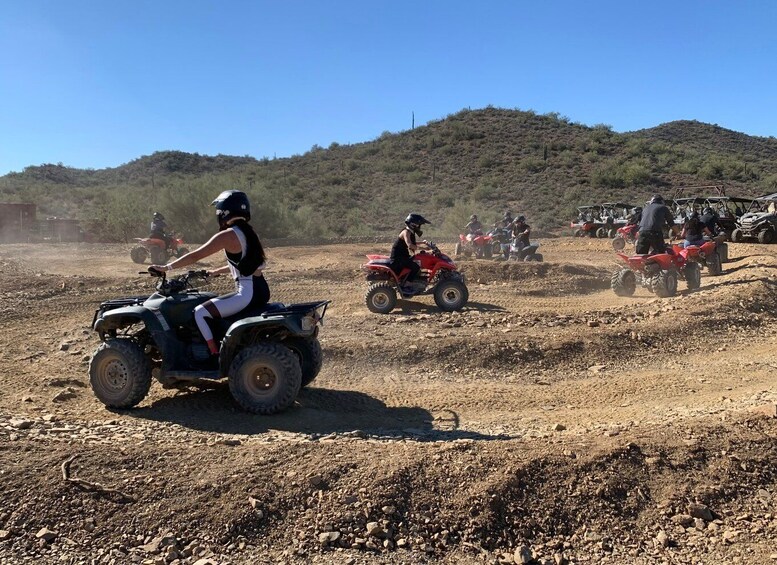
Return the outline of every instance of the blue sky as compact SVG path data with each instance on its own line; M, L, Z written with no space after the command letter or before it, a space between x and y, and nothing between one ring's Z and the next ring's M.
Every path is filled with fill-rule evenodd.
M500 107L556 112L586 124L608 123L617 131L631 131L678 119L695 119L755 135L777 135L777 32L777 1L472 1L204 0L4 0L0 5L0 175L30 165L61 162L68 166L100 168L116 166L154 151L172 149L201 153L281 157L303 153L316 144L363 142L410 127L412 111L418 126L465 108Z

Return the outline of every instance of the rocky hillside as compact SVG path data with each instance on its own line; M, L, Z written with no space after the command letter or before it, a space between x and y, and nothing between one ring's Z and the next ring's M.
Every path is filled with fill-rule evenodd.
M552 231L561 230L578 204L611 199L642 201L653 191L671 192L676 186L724 183L729 194L755 195L777 188L777 139L751 136L696 121L677 121L646 130L619 134L606 125L586 126L554 114L539 115L525 111L490 108L474 111L466 110L409 131L383 134L371 141L350 145L315 146L303 155L271 160L218 155L214 157L171 151L158 152L115 168L99 170L72 169L62 165L41 165L0 177L0 201L31 200L37 202L44 213L82 217L93 231L115 240L143 230L150 210L159 208L190 238L199 239L213 227L206 205L220 189L239 187L248 191L259 205L258 225L266 238L305 234L313 236L376 235L394 231L408 210L420 211L435 221L437 233L454 231L471 212L481 213L488 222L506 207L526 214L534 226Z

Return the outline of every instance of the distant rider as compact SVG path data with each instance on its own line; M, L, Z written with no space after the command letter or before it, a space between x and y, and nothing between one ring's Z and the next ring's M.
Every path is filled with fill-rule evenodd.
M237 190L227 190L218 195L211 205L215 206L219 230L209 241L197 249L165 265L153 265L148 269L160 272L165 272L190 265L223 250L227 260L227 265L209 272L212 277L228 272L235 281L235 292L209 300L196 307L194 313L196 323L212 355L218 355L219 349L207 321L210 317L216 319L234 315L248 308L257 309L264 307L269 301L270 291L263 274L266 259L263 247L250 223L250 203L246 194Z
M172 241L172 237L167 232L168 227L166 223L165 218L160 212L154 212L151 224L150 225L150 234L148 238L164 240L166 248L170 248Z
M663 229L666 225L672 230L674 226L674 219L670 210L665 204L663 197L659 194L655 194L642 212L642 217L639 226L639 236L636 243L636 254L661 253L665 252L666 248Z
M713 235L719 233L720 231L724 231L724 227L720 222L718 214L710 207L705 207L702 216L699 218L702 223Z
M683 247L695 246L701 246L704 242L704 235L712 236L712 233L700 219L698 212L693 211L688 219L685 223L682 230L681 236L684 240Z
M521 215L514 220L512 227L512 236L520 245L521 249L530 246L530 226L525 221L525 217Z
M468 235L468 239L472 239L476 236L483 235L483 228L482 224L478 219L477 215L474 214L470 216L470 222L464 227L467 231Z
M514 221L511 212L508 210L506 210L501 221L501 227L510 229L511 228Z
M390 263L391 268L398 277L404 269L410 269L409 273L404 280L409 282L416 278L421 268L413 261L412 257L416 252L418 248L418 243L415 236L422 236L421 226L431 223L419 214L410 213L405 220L405 227L400 233L391 250ZM425 240L419 243L426 244Z

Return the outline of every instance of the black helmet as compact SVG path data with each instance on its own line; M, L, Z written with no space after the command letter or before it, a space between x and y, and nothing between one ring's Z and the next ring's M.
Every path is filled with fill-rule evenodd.
M405 225L409 228L417 235L422 235L421 226L424 224L432 224L419 214L414 213L410 213L405 220Z
M165 220L165 218L162 214L158 212L154 212L153 215L153 217L154 219Z
M227 190L219 194L211 204L217 211L217 216L220 226L225 226L229 220L237 217L241 217L248 221L250 218L250 203L247 196L244 192L237 190Z
M512 215L510 211L508 210L506 210L503 217L506 219L508 218L512 219Z
M477 215L474 214L470 216L470 221L477 221Z
M697 219L699 218L699 214L695 209L690 215L689 219Z
M521 215L515 219L516 224L517 223L524 223L525 221L525 216Z
M654 194L649 203L653 203L664 204L664 198L659 194Z

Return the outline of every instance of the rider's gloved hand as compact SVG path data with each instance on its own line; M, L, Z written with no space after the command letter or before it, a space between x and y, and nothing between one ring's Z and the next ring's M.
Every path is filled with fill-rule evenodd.
M161 276L161 275L169 270L169 267L166 265L150 265L152 266L148 267L148 272L153 275Z

